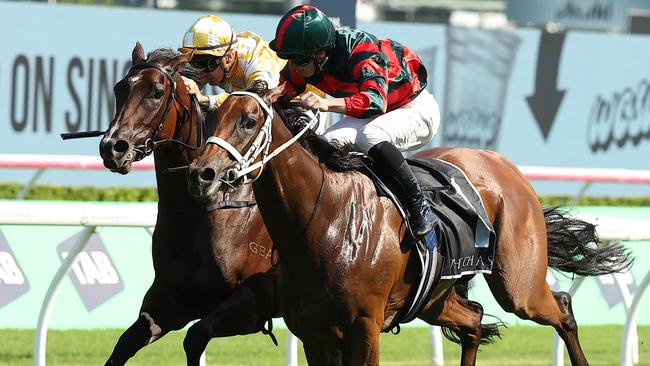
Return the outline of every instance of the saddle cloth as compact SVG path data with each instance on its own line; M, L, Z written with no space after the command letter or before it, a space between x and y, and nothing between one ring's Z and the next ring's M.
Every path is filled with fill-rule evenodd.
M440 279L454 278L477 273L491 273L496 246L496 234L488 218L484 205L478 192L460 168L448 162L438 159L407 159L411 166L421 186L423 193L440 220L437 230L438 238L438 247L442 258Z
M496 234L487 216L485 208L478 192L461 169L454 165L439 159L407 159L419 183L425 197L438 217L439 222L435 229L437 241L421 240L413 241L421 266L421 274L409 306L396 318L388 329L392 329L399 323L406 323L413 320L430 295L437 282L441 279L450 279L478 273L491 273L496 244ZM404 218L405 222L409 222L401 201L387 186L392 186L391 181L382 182L369 167L368 174L376 185L378 193L391 198Z

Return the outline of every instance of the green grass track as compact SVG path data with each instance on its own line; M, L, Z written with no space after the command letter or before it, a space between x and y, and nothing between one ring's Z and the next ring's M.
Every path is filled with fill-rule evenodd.
M491 345L482 346L478 358L477 365L551 365L553 330L547 327L534 326L530 327L518 326L504 329L502 333L503 339ZM48 337L47 366L74 366L103 365L122 330L88 330L50 331ZM279 347L274 347L269 338L260 334L212 340L207 349L207 365L281 366L285 363L286 329L276 329L275 333L280 343ZM384 334L381 341L381 365L402 366L431 365L431 355L429 339L429 328L411 327L402 329L400 335ZM587 326L579 328L583 347L591 365L618 365L622 326ZM184 365L185 361L182 345L184 331L170 334L139 352L127 365L149 366ZM0 366L33 366L33 350L34 330L1 329L0 334ZM640 365L650 366L650 326L639 327ZM460 347L445 340L444 347L445 365L459 365ZM301 349L299 365L306 365ZM567 356L564 363L570 364Z

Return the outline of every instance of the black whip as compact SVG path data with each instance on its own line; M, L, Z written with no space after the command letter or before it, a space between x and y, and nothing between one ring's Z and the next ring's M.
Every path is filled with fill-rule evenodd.
M60 135L63 140L82 138L93 137L101 136L106 132L104 131L99 131L95 130L95 131L69 132L71 133L61 133Z

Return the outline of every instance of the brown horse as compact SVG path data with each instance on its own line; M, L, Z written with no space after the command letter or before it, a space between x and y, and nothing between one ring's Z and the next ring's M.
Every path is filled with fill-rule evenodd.
M100 144L100 153L107 169L124 174L128 173L132 163L153 152L155 161L158 196L158 216L153 238L152 253L155 277L143 300L138 319L121 336L106 365L122 365L140 349L160 338L170 331L181 329L193 319L202 319L189 328L184 343L188 365L198 365L200 356L211 338L254 333L263 330L264 323L275 314L273 276L269 257L272 245L257 207L252 204L252 189L245 187L236 191L231 190L214 202L198 201L188 194L185 174L169 173L168 168L187 166L195 156L197 148L203 145L203 123L190 98L179 72L192 55L178 55L170 49L160 49L150 53L145 61L143 48L138 42L132 53L132 67L124 78L115 85L116 114Z
M231 95L220 108L213 141L190 166L190 191L199 197L208 197L247 178L252 179L255 196L265 223L281 256L277 285L280 308L289 329L301 339L310 365L377 365L379 361L379 333L391 329L394 320L403 314L413 295L420 268L416 255L406 248L410 240L401 216L392 201L378 196L371 180L365 175L353 169L355 156L346 159L308 129L299 144L287 144L304 121L288 111L268 109L282 94L282 87L267 91L264 85L254 85L249 94ZM587 361L580 346L569 294L562 292L551 292L545 280L548 266L586 275L618 271L629 265L625 250L619 246L603 249L593 248L590 242L597 242L593 225L563 215L555 210L543 210L531 185L512 163L496 152L463 148L423 150L418 157L443 159L460 167L479 191L497 235L498 242L492 272L485 277L494 296L505 310L525 319L554 327L565 342L573 365L586 365ZM481 325L482 306L466 298L467 277L439 282L418 315L424 321L446 327L448 336L462 344L462 365L474 365L479 344L498 334L494 325ZM254 139L253 151L261 151L256 161L263 163L249 168L238 156L246 154Z

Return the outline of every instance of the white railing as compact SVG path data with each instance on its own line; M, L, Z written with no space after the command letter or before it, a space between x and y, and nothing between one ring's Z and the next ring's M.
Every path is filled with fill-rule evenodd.
M579 200L594 183L616 183L639 184L650 184L650 171L646 170L621 169L599 168L552 167L537 166L517 166L529 180L564 181L583 182L582 186L571 202L574 206Z
M97 227L140 227L148 229L155 226L157 213L157 204L114 204L51 202L3 201L0 207L0 225L41 225L80 226L84 228L79 238L71 249L54 276L49 286L40 309L34 343L34 366L46 366L46 354L47 334L52 306L59 287L79 254L84 248ZM287 354L287 365L297 366L297 340L290 332L287 341L292 353ZM202 357L202 365L205 365L205 353Z
M22 201L4 201L0 207L0 225L58 225L81 226L85 228L77 241L71 249L56 273L49 286L43 301L39 314L34 343L34 366L46 366L46 352L47 334L53 301L60 285L78 256L98 226L140 227L147 228L155 226L157 205L129 204L105 205L86 203L46 203Z
M150 227L156 223L147 220L155 220L155 214L120 209L121 216L116 223L105 205L79 204L76 208L68 207L69 213L61 215L62 210L54 210L49 218L46 210L35 211L33 206L12 206L15 211L5 211L6 204L0 212L0 224L35 224L82 225L87 229L64 262L50 285L41 309L35 343L35 365L40 366L45 365L45 343L51 302L60 283L96 226L135 226ZM576 199L582 196L591 184L598 182L650 184L650 171L622 169L568 168L529 166L518 167L529 180L574 181L585 182ZM31 187L46 169L105 169L99 157L78 155L32 155L0 154L0 168L37 169L35 174L19 193L17 198L24 198ZM623 298L626 310L626 322L622 339L621 358L621 366L631 366L638 362L638 338L636 334L636 320L641 298L650 284L650 272L648 272L633 297L618 277L614 277ZM602 240L650 240L650 222L646 221L598 217L589 216L584 219L598 224L598 233ZM442 336L439 327L432 327L431 337L432 361L434 365L443 365ZM290 332L287 341L287 351L286 366L297 366L297 339ZM555 335L553 361L555 366L564 365L563 351L564 347L562 340ZM133 165L135 169L154 170L153 159L149 158ZM578 278L568 292L573 295L582 283L584 278ZM20 207L32 210L30 215L21 215ZM22 222L37 217L36 221ZM50 203L40 203L37 205L47 205ZM16 203L30 205L24 202Z

